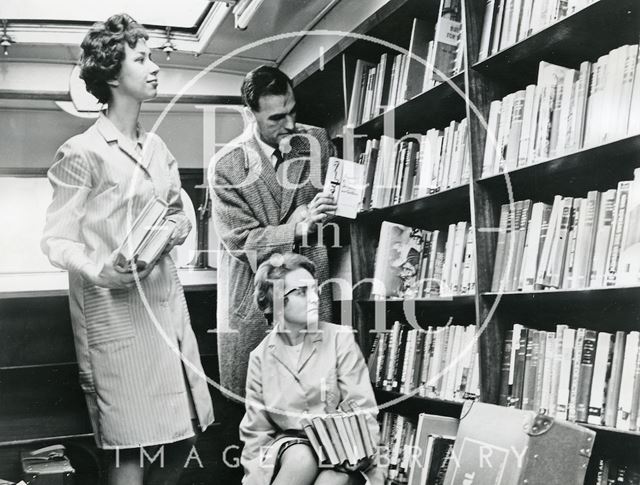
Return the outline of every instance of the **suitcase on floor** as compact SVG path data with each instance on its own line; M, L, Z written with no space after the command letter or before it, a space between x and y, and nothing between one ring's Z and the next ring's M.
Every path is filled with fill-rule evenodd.
M64 446L60 445L53 445L41 449L21 452L21 461L24 481L31 485L74 485L74 477L75 471L66 455Z
M468 402L464 405L454 448L443 485L583 485L586 471L596 432L576 424L527 411L476 402Z

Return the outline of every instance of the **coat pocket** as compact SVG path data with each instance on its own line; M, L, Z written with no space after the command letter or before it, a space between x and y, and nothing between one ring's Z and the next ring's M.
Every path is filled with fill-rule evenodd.
M87 338L89 347L95 347L109 342L126 340L134 338L135 334L131 318L129 297L130 291L126 289L109 289L85 284L84 291L84 312L87 329Z

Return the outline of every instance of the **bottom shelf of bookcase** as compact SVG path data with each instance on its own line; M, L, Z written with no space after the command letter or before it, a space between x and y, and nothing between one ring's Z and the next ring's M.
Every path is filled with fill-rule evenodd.
M417 417L419 413L426 413L459 418L462 410L463 402L452 401L433 398L422 397L417 395L407 395L397 392L384 390L379 388L374 389L378 407L380 412L392 412L408 416L413 416Z

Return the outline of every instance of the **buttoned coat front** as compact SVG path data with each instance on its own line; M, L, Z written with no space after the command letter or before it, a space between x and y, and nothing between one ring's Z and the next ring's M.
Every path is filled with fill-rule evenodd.
M311 259L316 264L316 277L321 285L329 276L327 250L324 244L316 235L301 244L295 244L295 223L288 220L297 207L308 204L321 189L329 156L333 154L333 148L324 129L297 124L300 133L290 138L289 152L284 153L284 165L280 179L255 138L253 126L249 125L242 135L228 144L215 158L209 169L214 224L221 241L218 267L217 336L221 385L235 398L243 397L249 354L270 330L263 314L253 300L253 277L257 266L273 253L284 253L296 250ZM331 299L330 288L321 292L320 318L331 321Z
M85 132L68 140L58 151L48 176L54 191L53 200L49 208L41 247L54 265L69 271L70 310L81 384L85 393L97 444L102 448L126 448L174 442L194 435L189 397L190 391L199 423L205 429L213 420L213 408L177 270L169 256L163 256L148 277L131 289L109 289L96 286L84 280L80 272L83 266L92 265L98 270L124 239L135 217L153 196L168 202L168 216L187 231L191 228L182 209L179 175L176 162L160 138L141 131L137 144L126 139L103 114L98 121Z
M376 419L377 407L367 368L360 350L356 343L351 327L320 322L316 330L310 330L304 335L303 345L297 366L289 362L283 337L277 325L273 330L250 355L246 391L246 413L240 425L240 437L244 444L241 460L245 471L243 485L269 485L273 470L273 456L278 453L276 449L286 438L285 431L301 431L300 418L335 413L342 402L355 401L364 413L374 443L378 443L379 429ZM380 467L374 467L366 474L371 484L382 483Z

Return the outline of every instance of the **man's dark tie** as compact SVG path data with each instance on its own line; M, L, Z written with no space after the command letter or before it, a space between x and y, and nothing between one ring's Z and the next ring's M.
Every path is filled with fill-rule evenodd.
M276 162L274 166L274 170L277 172L280 166L283 164L284 160L283 156L281 152L277 147L273 153L276 159Z

